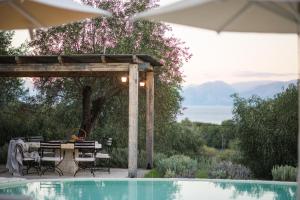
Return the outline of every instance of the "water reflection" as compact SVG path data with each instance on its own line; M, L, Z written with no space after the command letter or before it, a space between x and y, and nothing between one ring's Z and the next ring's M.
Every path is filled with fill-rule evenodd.
M296 200L296 185L273 184L265 183L252 183L230 182L219 182L214 184L216 185L216 186L221 188L224 190L233 190L231 198L234 199L239 199L241 196L246 195L253 198L257 199L261 199L264 195L269 195L275 197L269 199L280 200L291 200L295 199Z
M296 185L285 185L262 183L224 182L192 181L187 180L183 181L153 181L149 180L145 181L139 180L138 181L132 180L129 181L123 180L118 181L106 180L104 181L69 181L35 182L10 188L0 189L0 194L6 194L25 195L40 200L76 200L80 199L89 200L169 200L199 200L199 198L203 199L218 200L241 199L286 200L291 200L296 199Z
M29 183L25 185L11 188L0 189L0 194L5 194L24 195L32 197L34 199L43 200L75 200L79 199L92 200L141 200L171 200L176 199L175 196L178 192L178 186L176 182L168 181L121 181L67 181L63 182L45 182Z

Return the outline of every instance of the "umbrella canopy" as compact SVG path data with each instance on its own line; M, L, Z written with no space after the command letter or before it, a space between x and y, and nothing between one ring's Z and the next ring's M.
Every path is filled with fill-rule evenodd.
M133 17L134 20L139 19L147 19L197 27L213 30L219 32L223 31L236 32L247 32L270 33L298 33L299 31L300 18L299 11L299 0L218 0L184 0L171 5L146 11L138 14Z
M77 3L71 0L0 0L0 29L4 30L13 29L24 29L28 28L30 29L44 27L54 26L76 21L81 20L87 18L91 18L101 16L110 16L111 14L107 11L106 11Z

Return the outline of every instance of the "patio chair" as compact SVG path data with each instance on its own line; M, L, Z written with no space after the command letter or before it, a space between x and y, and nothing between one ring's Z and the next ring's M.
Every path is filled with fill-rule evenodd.
M43 136L30 136L27 138L27 142L40 142L44 141L44 140Z
M24 141L25 141L25 137L20 137L16 136L18 137L11 137L11 140L16 140L20 139Z
M76 175L80 170L89 169L92 175L95 176L94 172L95 154L95 141L84 141L82 142L75 142L74 149L75 147L74 160L75 162L78 167L78 168L74 174L74 178ZM78 151L78 153L75 152Z
M24 176L24 171L26 171L26 174L29 174L29 170L32 168L34 168L39 175L40 173L39 158L35 158L32 153L36 153L37 157L39 157L38 154L38 152L35 152L29 153L26 149L25 150L21 144L16 144L15 151L16 157L18 153L21 155L22 159L22 164L21 169L20 171L22 176ZM25 169L24 167L25 165Z
M63 158L63 156L61 146L61 142L54 141L56 142L41 142L40 145L41 156L40 163L41 167L45 166L45 168L46 169L42 170L41 175L42 175L47 171L53 170L59 174L59 176L62 176L63 174L62 170L58 167L61 162L62 162Z
M104 148L100 151L96 153L96 160L101 160L99 161L103 160L105 163L106 164L108 173L110 173L111 161L111 152L112 142L112 138L105 138L102 140L102 144ZM99 168L98 166L97 170L101 170L103 168Z

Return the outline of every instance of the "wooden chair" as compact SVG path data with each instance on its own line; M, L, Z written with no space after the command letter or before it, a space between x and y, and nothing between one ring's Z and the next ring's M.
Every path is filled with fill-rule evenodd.
M47 171L52 169L60 175L58 176L62 176L63 174L62 170L58 167L61 162L62 162L63 158L63 156L61 146L61 142L41 142L40 145L41 157L40 162L41 166L45 166L47 167L43 170L42 171L42 175ZM53 163L51 164L49 166L49 163Z
M95 176L94 172L95 154L95 141L83 141L81 142L75 142L74 149L75 147L75 151L78 150L78 153L74 153L74 160L78 168L74 174L74 178L80 170L86 169L90 169L90 172Z

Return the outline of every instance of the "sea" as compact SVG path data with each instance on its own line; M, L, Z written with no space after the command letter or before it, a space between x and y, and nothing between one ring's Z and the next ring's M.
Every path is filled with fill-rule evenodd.
M186 118L187 118L191 121L197 122L201 122L217 124L221 124L221 122L225 120L232 119L233 115L232 112L233 106L214 106L216 105L210 106L203 105L199 106L183 106L184 110L183 108L182 114L177 116L177 121L180 121Z

